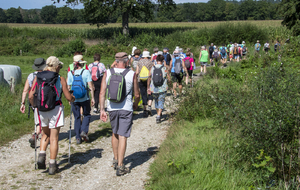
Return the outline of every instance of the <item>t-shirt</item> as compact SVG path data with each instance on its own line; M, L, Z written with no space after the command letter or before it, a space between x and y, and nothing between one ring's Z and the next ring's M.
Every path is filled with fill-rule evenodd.
M133 91L134 83L133 85L134 73L135 75L134 71L130 70L125 76L126 86L126 94L128 94L126 98L121 102L119 103L112 102L108 100L107 101L107 111L113 111L120 110L133 111ZM110 69L106 71L107 74L106 79L106 83L107 85L110 75L111 77L111 72ZM113 68L115 71L115 73L121 73L126 69L117 68Z
M139 68L138 74L139 73L140 73L143 66L145 66L150 72L151 67L153 66L153 62L149 59L146 58L144 59L139 60L138 64L137 64ZM138 82L140 82L140 79L138 75Z
M150 86L150 90L154 93L162 93L167 91L168 90L167 79L166 80L167 75L167 71L166 67L165 67L161 65L158 64L154 66L157 68L163 67L162 70L164 80L165 78L163 85L159 87L157 87L153 85L153 77L154 67L152 67L150 72L152 77L151 80Z
M99 62L98 64L98 68L99 70L100 76L104 76L103 75L106 71L106 69L104 64ZM91 73L92 72L92 68L94 64L95 63L90 63L88 67L88 69Z
M202 50L201 53L200 63L201 62L205 62L203 63L208 62L208 52L206 50Z
M258 50L256 51L260 50L261 45L259 44L261 43L256 43L255 46L255 50Z
M190 64L190 68L186 70L193 70L192 63L194 62L193 58L189 57L187 57L183 59L185 60L183 61L188 60L189 60Z
M85 86L87 89L87 83L92 81L91 75L89 71L88 70L84 70L82 74L82 79ZM67 84L71 86L73 82L73 77L72 72L68 72L68 75ZM89 100L88 92L83 98L75 99L75 102L83 102L87 100ZM80 74L82 70L83 69L79 69L74 71L74 75L80 75Z
M264 46L265 49L269 49L270 46L269 43L265 43Z
M27 78L29 85L30 89L32 87L33 81L35 77L38 72L36 72L38 71L34 72L30 74L29 75Z
M225 48L226 53L227 52L227 48L226 47L220 47L219 50L221 56L222 54L222 49Z

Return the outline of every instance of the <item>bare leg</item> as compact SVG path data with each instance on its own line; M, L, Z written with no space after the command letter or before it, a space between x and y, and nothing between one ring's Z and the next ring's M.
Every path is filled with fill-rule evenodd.
M119 135L113 133L112 136L112 142L111 140L112 144L112 145L114 157L115 160L118 160L118 153L119 139Z
M182 84L179 84L179 93L181 96L182 92Z
M118 155L118 166L122 166L123 164L123 162L125 154L127 143L127 138L123 136L120 136L119 134L119 140Z
M46 151L48 145L50 140L50 130L48 126L47 127L43 127L43 133L40 144L40 151Z
M50 159L56 159L58 152L58 143L59 135L60 127L58 127L56 128L50 129L50 145L51 143L50 150Z
M175 98L177 94L176 90L177 82L174 82L173 85L173 91Z
M156 109L158 117L159 116L163 115L162 114L162 109Z
M206 66L204 66L204 73L206 73Z

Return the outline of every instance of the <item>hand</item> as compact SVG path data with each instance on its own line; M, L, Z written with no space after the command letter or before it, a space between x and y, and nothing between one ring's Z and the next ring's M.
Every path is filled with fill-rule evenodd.
M92 98L91 101L91 106L94 106L95 102L94 98Z
M25 105L23 103L20 108L20 111L23 113L25 113Z
M148 89L147 92L149 95L152 93L150 89Z
M134 103L133 106L133 110L137 110L138 106L138 104Z
M72 95L71 102L74 102L75 100L75 96ZM70 103L70 105L71 105L71 104Z
M104 122L108 121L107 120L107 113L103 110L101 110L100 113L100 119Z

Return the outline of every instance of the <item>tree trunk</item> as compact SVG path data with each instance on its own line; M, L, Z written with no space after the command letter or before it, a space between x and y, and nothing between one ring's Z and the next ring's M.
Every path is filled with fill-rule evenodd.
M122 15L122 21L123 35L128 36L129 34L129 28L128 24L129 16L128 12L123 12Z

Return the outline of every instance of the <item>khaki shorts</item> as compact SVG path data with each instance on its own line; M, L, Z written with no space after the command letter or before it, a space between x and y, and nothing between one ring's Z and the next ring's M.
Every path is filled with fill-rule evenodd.
M41 127L45 127L49 126L50 129L64 126L64 108L62 104L61 106L57 106L52 110L44 112L43 111L39 111L38 117L38 121L39 121Z

